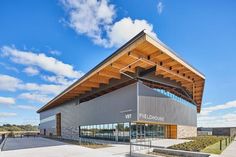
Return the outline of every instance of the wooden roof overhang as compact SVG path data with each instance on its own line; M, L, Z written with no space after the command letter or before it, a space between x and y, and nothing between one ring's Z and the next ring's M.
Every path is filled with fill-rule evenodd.
M138 66L144 69L155 67L155 75L161 75L165 78L176 81L178 83L190 94L197 107L197 112L200 112L201 108L202 99L205 80L205 76L198 71L179 57L165 45L159 41L157 41L152 38L143 31L142 31L114 53L86 74L41 108L37 112L39 113L48 109L59 105L67 101L69 101L84 94L85 93L90 91L95 88L99 88L101 84L109 84L110 79L121 79L121 75L125 75L130 76L126 73L135 73Z

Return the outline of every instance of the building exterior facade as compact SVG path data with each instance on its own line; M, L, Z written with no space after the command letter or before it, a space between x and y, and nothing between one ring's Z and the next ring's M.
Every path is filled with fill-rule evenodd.
M149 37L145 32L141 32L113 54L101 63L39 110L40 118L40 133L46 135L53 135L69 139L89 138L119 141L128 141L131 139L156 138L181 138L197 136L197 112L200 112L202 95L204 86L204 76L195 69L190 66L163 45Z
M233 137L231 136L236 136L236 127L222 127L208 128L200 127L198 128L197 128L199 136L200 135L207 135L222 136L228 136Z

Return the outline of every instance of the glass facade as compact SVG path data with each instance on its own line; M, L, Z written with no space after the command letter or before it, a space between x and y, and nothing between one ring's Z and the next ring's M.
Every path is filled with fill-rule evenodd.
M165 136L165 126L163 125L157 125L149 124L145 124L145 134L146 138L164 138Z
M176 96L176 95L169 92L163 89L154 88L152 89L172 99L182 104L192 108L195 109L196 109L196 105L193 104L180 97Z
M128 142L130 138L130 127L129 123L114 123L112 124L106 124L94 125L80 126L80 137L92 138L97 139L108 140L124 142ZM164 138L165 136L165 125L147 124L131 123L131 138L134 139L156 138Z
M120 141L125 142L129 141L129 123L115 123L113 124L104 124L96 125L80 126L80 137L92 138L105 140Z

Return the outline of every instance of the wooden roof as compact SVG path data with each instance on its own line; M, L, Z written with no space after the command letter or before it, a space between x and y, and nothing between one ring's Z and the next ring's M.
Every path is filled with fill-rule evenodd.
M197 106L197 111L200 112L201 108L202 99L205 79L205 76L190 65L178 56L175 53L162 43L153 39L143 31L142 31L123 46L102 62L70 86L60 94L53 99L36 112L38 113L46 110L53 107L60 105L65 102L77 97L95 88L99 88L101 84L109 84L109 79L121 79L121 75L125 75L127 72L134 73L137 67L140 67L144 69L147 69L155 66L156 68L155 75L161 75L165 78L168 78L177 82L189 93Z

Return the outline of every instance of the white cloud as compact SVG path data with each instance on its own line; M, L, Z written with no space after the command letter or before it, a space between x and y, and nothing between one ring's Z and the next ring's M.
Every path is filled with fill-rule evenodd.
M63 0L62 3L66 8L69 16L69 23L70 27L74 29L78 34L84 34L91 38L94 43L98 45L101 45L105 47L111 47L115 46L117 47L125 43L135 35L144 29L146 29L146 32L155 38L157 38L156 34L153 31L153 26L145 20L141 20L137 19L133 20L129 17L124 18L119 21L115 22L114 23L114 19L116 14L115 7L106 0L97 1L97 0L86 1L82 0Z
M41 77L46 81L51 82L57 84L66 85L66 86L70 85L76 81L76 79L74 79L70 80L62 76L52 76L42 75Z
M221 110L232 108L236 108L236 100L234 101L230 101L220 105L218 105L207 107L202 108L202 110L200 115L201 115L205 116L203 115L208 115L212 112L216 111Z
M112 23L115 13L114 5L108 4L107 0L96 1L98 0L91 0L87 1L83 0L62 0L62 4L65 6L68 11L69 17L69 25L79 34L85 34L92 39L95 43L102 44L103 44L102 33L103 30L106 29L106 26Z
M27 67L22 71L24 72L31 76L33 76L39 74L39 70L37 68L33 67L29 66L31 67Z
M232 126L236 127L236 101L230 101L223 104L211 106L202 108L202 110L200 114L198 114L198 126L207 127L232 127ZM226 110L229 109L230 109L230 111ZM208 103L211 104L213 103ZM219 111L221 112L216 112ZM223 111L224 110L226 111Z
M164 6L162 2L158 2L157 7L158 14L161 14L163 11Z
M8 75L4 75L0 74L0 90L9 91L15 91L18 85L18 84L22 81L14 77Z
M16 113L4 112L0 112L0 118L4 118L17 116L17 114Z
M31 101L43 103L46 103L52 98L48 96L48 95L36 93L23 93L18 96L18 97L22 99L25 99Z
M45 84L29 83L25 83L22 81L14 77L7 75L1 75L0 73L0 90L7 91L13 91L17 90L30 91L38 92L41 94L51 94L55 95L59 93L65 89L68 85L63 85L49 84Z
M21 109L30 110L34 110L35 112L38 108L32 105L17 105L16 108Z
M53 94L55 95L59 93L67 87L65 86L60 85L48 84L44 84L28 83L24 83L26 84L22 84L18 85L18 89L20 89L30 91L37 91L43 94Z
M1 49L2 53L3 52L2 56L9 57L12 61L16 63L25 65L34 66L38 67L44 70L55 74L60 76L60 75L65 77L72 78L78 78L82 76L83 74L82 72L74 70L73 66L64 63L52 57L49 57L47 56L43 53L36 54L36 53L24 51L19 50L13 47L5 46L4 45Z
M209 116L211 115L206 116L198 115L198 127L236 127L236 114L230 113L225 113L227 114L223 114L215 116Z
M15 99L11 97L1 97L0 95L0 106L1 104L4 105L10 105L15 104Z
M234 113L235 114L230 113L225 115L224 114L223 118L226 122L231 123L233 123L236 127L236 114Z
M107 33L108 33L108 37L110 46L119 46L123 44L139 33L141 31L145 29L145 32L152 36L152 37L157 38L156 34L153 31L153 26L150 24L145 20L133 20L129 17L125 18L124 18L117 22L112 25Z

